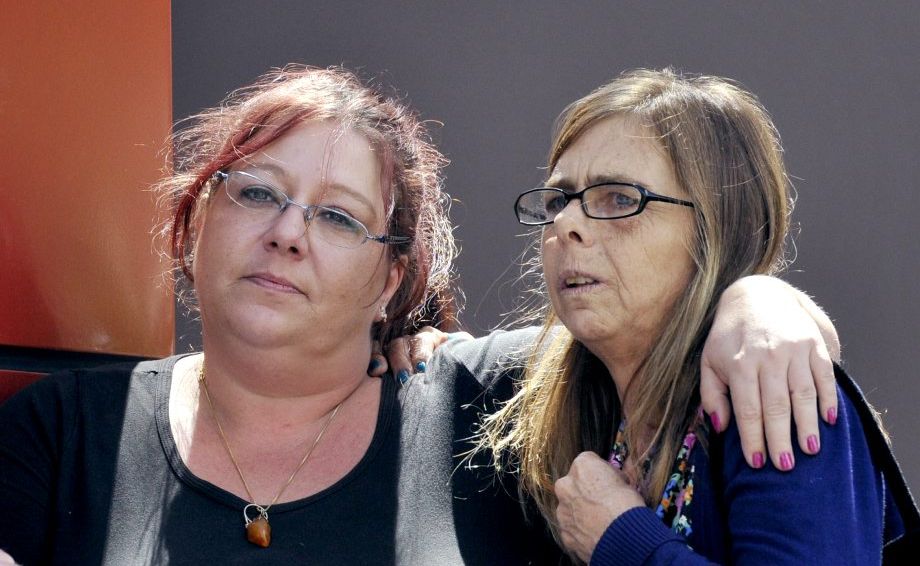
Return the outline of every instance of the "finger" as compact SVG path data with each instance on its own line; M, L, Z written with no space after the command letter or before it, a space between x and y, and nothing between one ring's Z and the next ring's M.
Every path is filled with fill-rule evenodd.
M556 506L555 514L556 516L556 521L559 528L560 541L566 549L572 550L575 543L575 539L570 529L574 521L572 510L568 505L561 502Z
M367 374L372 377L379 377L386 373L388 367L386 358L381 353L381 345L380 340L374 339L371 344L371 355L368 367Z
M591 451L583 451L575 457L571 465L567 476L559 479L572 481L576 478L580 477L584 474L588 474L594 466L600 465L605 472L610 466L606 461L602 459L595 453Z
M765 449L763 431L763 417L760 384L754 371L750 369L739 369L731 384L731 394L732 408L737 424L745 458L749 465L754 468L761 468L765 462Z
M566 530L560 528L560 541L564 548L571 550L573 549L575 541L574 537ZM557 516L557 521L561 522Z
M414 336L410 340L410 354L412 362L412 367L415 372L424 372L427 368L427 363L436 348L448 340L447 334L431 326L425 326Z
M405 383L411 374L411 359L409 353L409 347L407 339L403 337L391 341L387 350L387 356L394 376L401 383Z
M818 416L817 395L811 369L810 363L800 356L793 356L789 370L789 387L792 410L792 414L795 421L798 443L803 452L814 455L820 450L820 432L818 426ZM772 447L774 440L770 438L768 429L767 444Z
M726 384L714 369L709 364L705 354L701 364L701 377L700 390L702 407L705 413L709 415L713 430L717 433L721 433L730 421L731 417L731 405Z
M827 423L831 425L836 424L838 407L837 391L833 365L825 344L819 344L812 352L810 362L811 370L818 398L819 412Z
M386 359L381 353L372 353L367 372L370 377L379 377L386 373L388 369L388 364Z
M791 440L791 411L789 375L790 368L787 364L775 368L766 370L760 374L761 399L763 406L763 427L766 433L767 447L771 460L776 468L783 471L790 471L794 466L794 459Z
M554 493L561 506L565 498L568 496L572 481L569 475L567 475L557 479L554 483Z

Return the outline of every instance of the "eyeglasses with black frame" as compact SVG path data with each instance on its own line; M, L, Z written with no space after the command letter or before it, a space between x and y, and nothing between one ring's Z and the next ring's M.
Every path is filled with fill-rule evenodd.
M357 248L368 240L384 244L406 244L412 239L406 236L378 235L371 234L364 224L342 210L318 205L305 205L292 200L286 193L248 171L217 171L212 178L225 186L227 196L235 204L251 213L252 218L267 221L276 218L285 212L290 205L303 209L303 216L306 227L327 243L343 248Z
M693 207L691 202L657 194L637 184L605 182L589 186L581 191L573 193L552 187L541 187L526 191L519 196L515 203L515 214L521 224L532 226L544 225L553 223L557 215L573 200L581 200L581 207L587 217L597 219L617 219L638 215L643 211L648 203L654 201Z

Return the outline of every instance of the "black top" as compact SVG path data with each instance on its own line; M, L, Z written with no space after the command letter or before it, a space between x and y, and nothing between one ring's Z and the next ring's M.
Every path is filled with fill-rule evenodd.
M263 564L499 564L558 563L558 553L541 523L525 523L515 487L507 476L499 482L490 470L462 466L455 455L469 448L468 438L479 419L479 409L495 395L467 372L439 380L437 371L414 377L401 392L390 378L384 382L374 437L364 457L345 477L321 492L301 500L271 507L272 544L266 550L247 543L242 527L244 500L192 474L179 457L167 418L173 359L55 374L31 386L0 407L0 546L21 563L112 564L256 563Z

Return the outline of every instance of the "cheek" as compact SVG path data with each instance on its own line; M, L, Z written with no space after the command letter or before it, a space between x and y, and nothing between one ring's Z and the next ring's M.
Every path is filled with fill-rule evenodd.
M361 249L358 254L353 250L343 250L350 253L336 253L318 254L315 265L320 278L325 281L330 292L335 295L347 297L352 301L359 294L364 296L380 292L386 284L390 264L375 251Z
M638 301L642 296L646 305L662 301L669 302L686 287L695 268L690 252L686 231L682 225L672 226L667 225L647 226L638 222L639 216L626 220L638 220L633 222L618 225L616 234L609 234L605 249L609 260L626 290Z
M667 240L661 248L650 253L654 272L650 274L652 281L657 280L660 295L668 305L679 297L689 284L696 269L690 250L688 242L681 237Z
M558 253L558 247L551 242L547 244L546 235L546 231L544 231L544 236L540 243L539 252L539 258L544 281L551 291L553 286L548 283L555 278L557 272L556 268Z

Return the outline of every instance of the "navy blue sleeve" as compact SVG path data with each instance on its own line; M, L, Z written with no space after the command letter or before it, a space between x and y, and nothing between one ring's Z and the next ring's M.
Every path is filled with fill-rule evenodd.
M851 402L838 387L839 411L837 424L833 427L821 422L822 449L818 456L807 456L795 445L795 468L789 473L780 472L769 464L762 470L752 470L744 461L737 427L732 426L725 437L725 460L722 471L732 560L738 563L750 562L784 564L820 561L860 564L880 563L883 531L884 485L881 472L874 466L858 415Z
M837 425L831 426L821 423L822 450L818 456L808 456L795 447L795 468L790 472L780 472L769 463L761 470L750 469L743 457L739 434L734 422L724 434L724 462L711 473L721 475L713 484L722 486L721 498L732 563L740 564L800 564L805 563L876 564L881 562L885 491L881 472L874 466L859 419L851 402L838 387L840 403ZM660 522L650 509L641 509L625 513L610 525L596 548L591 564L598 566L613 564L693 564L706 562ZM724 528L717 525L695 525L695 528Z
M679 564L684 565L711 564L705 558L695 553L688 547L685 539L668 528L664 524L651 509L644 507L636 507L623 514L610 524L596 546L589 563L594 566L653 564Z

